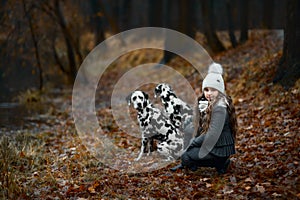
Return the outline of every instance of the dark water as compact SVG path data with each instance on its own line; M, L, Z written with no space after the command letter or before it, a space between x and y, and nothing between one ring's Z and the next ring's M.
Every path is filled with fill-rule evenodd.
M17 103L6 102L2 102L1 104L0 102L0 128L13 129L18 129L23 127L24 125L24 117L28 114L24 106L21 105Z
M27 119L42 112L42 109L31 108L25 107L25 106L18 103L12 102L3 102L1 103L0 104L0 128L3 130L17 130L25 128L27 128L28 124L28 123Z

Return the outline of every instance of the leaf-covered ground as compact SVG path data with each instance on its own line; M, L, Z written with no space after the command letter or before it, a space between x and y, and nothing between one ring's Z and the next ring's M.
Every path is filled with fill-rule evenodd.
M300 140L299 133L300 119L299 93L300 81L292 88L285 90L279 85L275 85L271 82L281 55L282 39L278 33L264 31L260 32L252 32L250 39L247 43L214 57L215 61L222 63L224 67L227 92L233 97L238 117L239 133L237 140L237 154L232 157L232 163L228 173L219 177L214 169L202 168L195 172L182 170L175 173L170 173L169 168L179 163L173 163L166 167L149 172L130 174L111 169L94 158L82 143L76 132L71 112L71 93L67 92L63 97L52 99L52 103L46 114L36 119L32 118L28 129L11 132L6 129L1 130L1 156L0 197L12 199L300 199L300 184L299 179L300 169L299 146ZM133 151L137 151L139 147L138 139L130 137L117 128L109 114L110 107L102 107L97 110L99 121L107 135L115 140L115 144L123 148L129 148ZM200 81L197 77L190 77L193 87L197 88ZM111 76L107 83L108 87L113 80ZM136 52L134 60L140 56ZM46 98L51 99L49 94ZM107 93L103 92L102 97Z

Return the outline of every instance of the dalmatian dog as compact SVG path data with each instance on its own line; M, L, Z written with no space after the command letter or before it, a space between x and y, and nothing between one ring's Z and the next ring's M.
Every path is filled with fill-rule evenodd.
M154 93L155 98L160 97L162 103L165 109L165 111L167 115L175 126L177 128L184 132L184 137L185 146L186 148L189 144L189 143L193 136L193 131L185 131L190 128L186 126L193 126L193 110L188 104L178 97L177 96L169 84L163 83L159 83L155 88Z
M128 106L132 105L137 111L137 118L140 128L142 136L141 147L138 157L134 160L138 161L144 153L151 151L151 145L149 150L149 144L155 139L157 142L157 149L158 153L170 161L179 158L183 152L183 135L170 121L167 116L163 115L159 109L154 107L152 103L149 100L148 94L142 91L135 91L127 97Z
M155 99L159 96L167 114L174 125L181 130L184 129L184 123L188 120L192 118L193 114L193 109L185 102L178 97L172 89L170 85L165 83L159 83L155 88Z

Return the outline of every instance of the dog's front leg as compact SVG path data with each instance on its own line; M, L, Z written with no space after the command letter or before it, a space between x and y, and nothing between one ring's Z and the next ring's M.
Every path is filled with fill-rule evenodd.
M149 138L148 139L148 145L147 149L148 153L147 154L148 156L152 154L151 153L155 150L154 147L154 139L155 138L151 137Z
M148 145L147 146L148 142L148 138L144 137L142 137L141 147L139 155L135 160L136 161L140 160L141 156L142 158L143 153L147 152L146 151L146 149Z

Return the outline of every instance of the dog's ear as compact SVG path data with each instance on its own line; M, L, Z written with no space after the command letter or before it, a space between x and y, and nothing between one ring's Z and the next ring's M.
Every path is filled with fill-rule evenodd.
M131 99L132 93L130 93L126 98L126 100L129 107L131 104Z
M149 98L148 94L142 91L142 92L144 96L143 107L145 108L149 103Z
M162 88L161 90L162 84L161 83L157 85L154 90L154 98L157 98L158 94L160 94L162 90Z
M147 93L143 92L142 92L146 100L149 100L149 97Z

